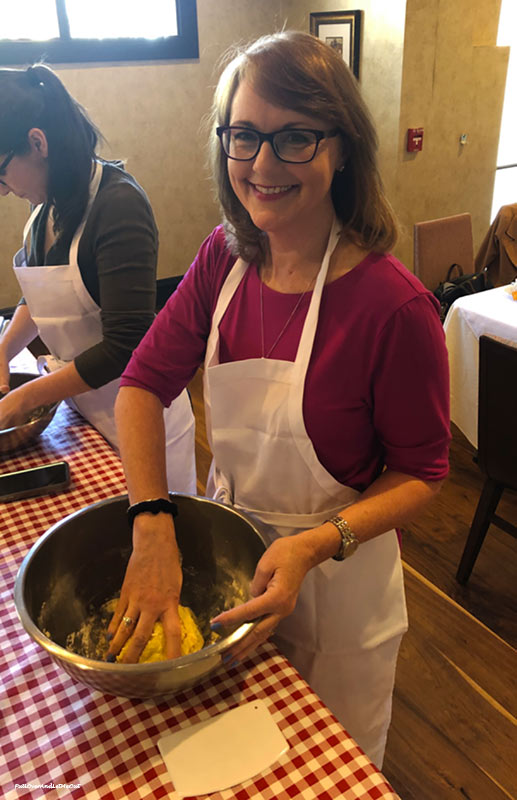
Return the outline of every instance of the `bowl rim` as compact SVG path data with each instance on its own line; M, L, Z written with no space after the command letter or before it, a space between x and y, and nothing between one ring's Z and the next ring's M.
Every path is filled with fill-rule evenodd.
M40 424L47 417L49 417L47 425L49 424L61 401L57 401L49 404L45 404L47 411L43 414L35 419L21 424L9 427L4 429L0 429L0 439L14 432L18 432L28 430L32 427ZM19 375L33 379L40 377L38 373L20 372L13 372L9 375ZM14 450L21 445L15 445L13 448Z
M33 426L40 424L47 417L49 417L49 423L58 406L60 401L51 405L45 413L35 419L31 420L20 425L14 426L0 430L0 438L14 432L28 430Z
M129 664L117 662L113 663L84 657L69 651L46 636L29 615L24 602L24 593L28 568L34 556L56 529L71 519L82 515L95 508L128 498L128 492L102 499L83 507L67 515L55 523L35 541L25 556L17 572L14 587L14 600L16 612L24 629L34 641L53 656L67 662L84 671L95 670L128 674L137 673L151 674L162 671L168 665L174 664L175 668L189 667L194 664L217 655L239 641L256 627L261 618L243 623L228 635L194 653L163 661ZM207 497L176 492L170 492L169 497L185 497L194 498L198 501L221 506L242 519L250 525L264 546L264 552L267 546L262 535L248 515L222 502Z

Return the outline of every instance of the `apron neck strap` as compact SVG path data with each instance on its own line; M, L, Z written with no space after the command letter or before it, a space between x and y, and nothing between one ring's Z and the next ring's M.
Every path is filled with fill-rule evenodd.
M306 318L304 324L295 362L298 368L306 370L311 353L316 329L322 293L328 272L331 256L339 240L342 225L339 220L334 217L324 257L319 271ZM205 365L211 365L217 347L218 337L218 327L229 303L241 281L249 265L240 258L238 258L226 279L221 290L211 322L211 331L209 336L205 358Z
M224 282L216 303L216 307L212 316L210 333L208 338L205 356L205 366L211 366L218 347L219 337L219 325L222 318L249 265L243 259L239 257L231 269Z
M316 331L322 294L329 268L331 257L339 241L342 227L341 222L334 216L324 257L319 271L314 289L312 293L310 304L304 323L298 347L295 363L299 369L305 372L312 352L312 348Z
M72 254L72 248L75 244L77 249L78 242L84 228L85 223L94 201L99 187L103 172L102 164L95 159L93 174L90 182L88 203L82 220L74 236L70 250L70 261ZM44 205L43 203L36 206L31 213L24 227L23 234L23 244L25 246L33 224Z
M69 255L69 263L77 263L77 257L79 242L98 191L102 177L103 171L103 166L97 159L94 163L94 169L90 184L88 202L82 220L77 229L74 235L70 246Z

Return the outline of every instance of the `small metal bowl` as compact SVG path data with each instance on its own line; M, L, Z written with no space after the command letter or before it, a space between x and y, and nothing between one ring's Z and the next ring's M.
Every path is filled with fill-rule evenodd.
M48 406L44 406L32 420L23 424L0 430L0 453L6 453L25 446L35 440L50 423L57 409L59 402ZM15 389L39 376L29 373L10 373L10 388Z
M15 606L25 630L66 672L79 681L105 693L138 698L160 698L200 683L218 668L225 652L255 627L257 621L243 624L233 630L225 630L219 640L195 653L172 660L143 664L114 664L83 657L65 649L68 635L78 630L89 615L120 591L131 550L131 535L126 516L128 505L127 494L98 502L70 515L53 526L36 542L22 563L15 582ZM181 603L192 608L197 617L204 638L210 634L209 620L215 615L249 596L249 586L257 564L265 549L264 541L255 527L243 514L218 502L196 496L175 494L170 496L179 508L175 522L178 544L182 555L183 581Z

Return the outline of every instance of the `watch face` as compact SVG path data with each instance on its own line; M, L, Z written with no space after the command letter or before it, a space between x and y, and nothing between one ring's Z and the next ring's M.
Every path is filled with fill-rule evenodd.
M343 550L343 557L347 558L353 555L356 551L359 545L358 539L354 536L346 535L343 544L344 545Z

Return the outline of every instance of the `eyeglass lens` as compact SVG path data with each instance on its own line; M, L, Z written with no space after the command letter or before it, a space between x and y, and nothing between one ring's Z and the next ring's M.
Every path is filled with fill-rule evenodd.
M272 140L274 152L279 158L288 161L302 163L310 160L314 157L318 144L318 139L314 132L300 129L289 129L273 133ZM263 139L256 130L236 128L230 128L225 129L223 136L223 143L226 154L230 157L239 160L250 160L258 154Z

